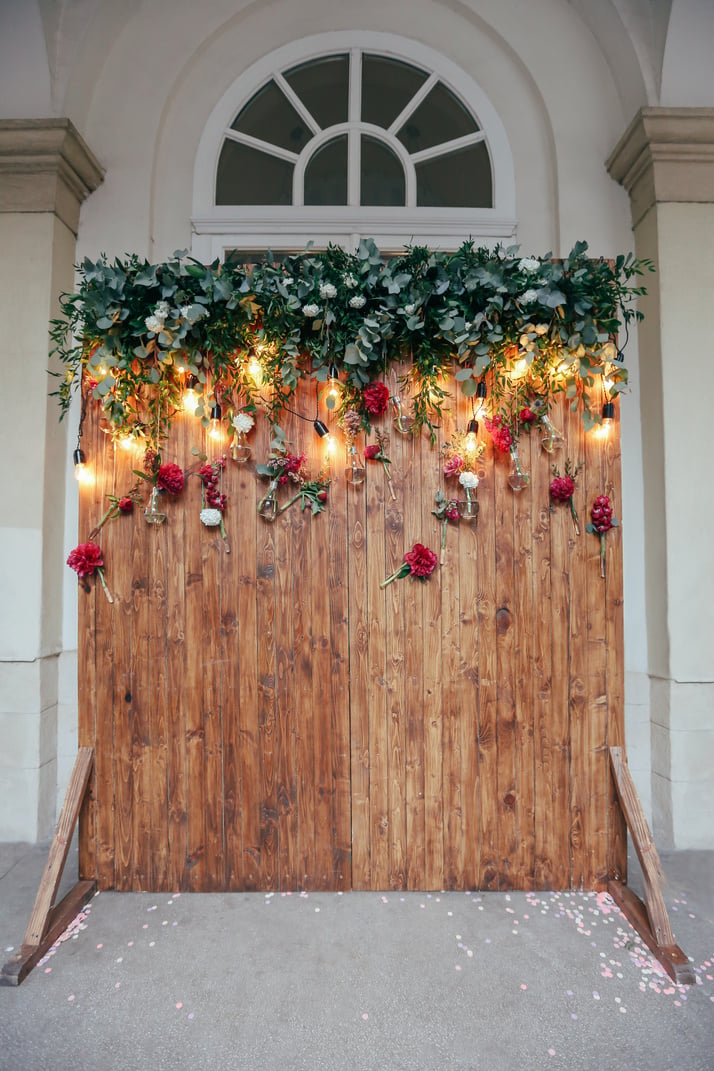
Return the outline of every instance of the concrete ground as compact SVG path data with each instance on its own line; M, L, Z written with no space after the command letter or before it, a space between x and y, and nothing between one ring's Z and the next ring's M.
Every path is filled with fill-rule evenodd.
M677 941L693 961L698 983L687 989L674 987L607 896L578 893L492 893L212 894L98 894L73 930L18 988L0 988L0 1068L21 1071L278 1071L430 1071L579 1069L712 1071L714 1067L714 853L677 853L662 858L669 881L665 896ZM0 954L5 962L21 941L45 860L45 851L25 845L0 845ZM638 889L640 876L632 866L629 884Z

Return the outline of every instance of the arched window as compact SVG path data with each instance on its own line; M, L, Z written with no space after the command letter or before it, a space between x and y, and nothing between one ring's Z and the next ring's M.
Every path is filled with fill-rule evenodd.
M321 246L331 241L351 246L362 236L371 236L384 248L395 248L412 241L453 248L466 238L511 240L515 232L512 164L505 133L490 103L471 79L427 48L381 35L328 35L334 47L313 38L281 49L247 71L224 96L210 118L200 144L195 173L194 252L208 258L232 248L299 249L310 240Z

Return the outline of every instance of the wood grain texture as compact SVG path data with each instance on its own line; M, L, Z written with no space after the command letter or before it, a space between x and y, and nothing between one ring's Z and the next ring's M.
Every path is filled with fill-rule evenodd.
M95 584L80 593L80 741L96 751L96 764L80 819L80 871L107 889L484 889L597 887L624 872L626 836L607 760L607 747L623 740L622 580L620 531L607 535L607 579L599 577L598 541L584 531L593 497L608 490L619 512L619 442L587 434L564 400L551 413L567 440L558 465L568 456L585 464L575 488L582 533L577 537L567 505L549 503L552 458L541 447L539 429L521 435L520 450L532 483L516 496L507 483L509 457L495 453L487 433L479 470L478 525L449 525L443 564L425 584L404 579L379 587L416 541L440 551L441 526L431 513L437 488L456 495L457 484L443 478L441 447L471 416L470 402L459 396L430 445L428 434L401 438L384 415L379 425L389 432L393 499L379 463L369 462L362 486L346 485L342 449L334 457L327 510L314 518L295 504L272 525L257 516L256 504L267 488L254 466L268 457L270 429L260 418L250 438L255 457L243 466L227 460L223 479L229 554L220 534L200 524L200 481L192 474L180 496L162 499L168 522L157 530L146 525L141 508L106 525L101 540L115 602L111 607ZM102 514L107 494L125 492L140 461L113 449L91 409L85 435L98 479L79 499L83 539ZM292 450L305 452L313 476L324 460L323 445L314 434L315 389L300 386L285 427ZM165 448L165 457L195 471L194 447L211 455L200 421L181 415ZM288 484L278 494L284 503L294 488ZM337 430L320 400L319 413Z

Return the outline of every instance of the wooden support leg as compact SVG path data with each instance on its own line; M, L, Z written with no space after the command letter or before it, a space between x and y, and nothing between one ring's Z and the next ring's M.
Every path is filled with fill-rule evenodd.
M57 906L53 906L62 875L80 809L88 784L93 758L93 749L80 748L76 759L53 841L20 951L4 965L0 974L0 985L19 985L96 891L96 881L79 881Z
M616 788L628 828L642 869L645 887L645 903L630 888L618 880L608 881L608 890L631 924L672 979L679 985L695 984L695 976L688 958L675 943L661 889L662 871L661 864L621 747L609 747L610 759Z

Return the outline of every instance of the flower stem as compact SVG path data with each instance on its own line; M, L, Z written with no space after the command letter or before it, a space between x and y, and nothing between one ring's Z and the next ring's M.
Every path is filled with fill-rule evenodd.
M440 560L440 565L444 565L445 559L445 555L446 539L448 519L445 515L443 520L442 529L441 551Z
M118 507L113 503L106 511L97 525L93 528L88 537L89 541L94 541L105 524L110 519L118 512Z
M405 562L390 576L380 584L380 589L383 589L395 580L406 576L410 571L409 565Z
M104 577L104 570L98 566L97 570L103 590L109 603L113 604L114 600L109 590Z
M298 492L298 493L294 495L284 504L280 508L278 512L282 513L285 511L301 497L302 492Z
M396 500L396 495L394 491L391 475L388 468L389 463L383 460L382 462L389 490L392 500Z
M601 547L600 552L600 575L604 580L606 577L606 560L605 537L605 533L600 533L600 543Z
M573 520L575 531L577 536L580 536L580 531L578 515L575 509L572 496L569 499L569 504L571 513Z
M267 501L276 490L278 486L278 481L273 479L270 483L268 490L264 496L260 500L258 504L258 510L262 509Z

